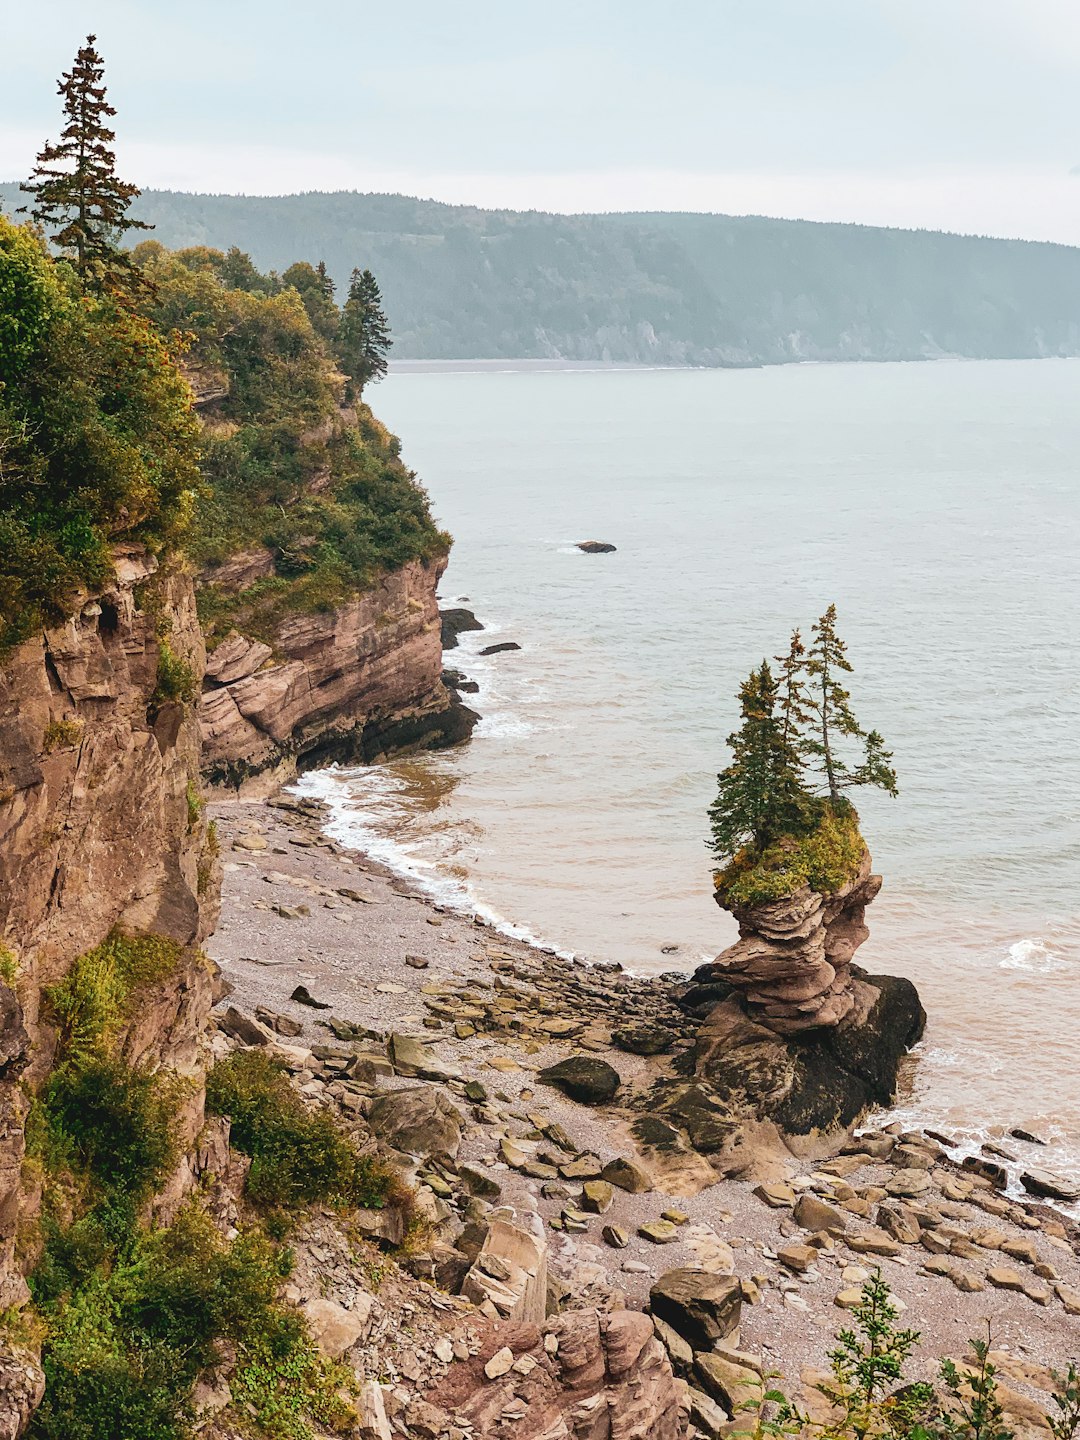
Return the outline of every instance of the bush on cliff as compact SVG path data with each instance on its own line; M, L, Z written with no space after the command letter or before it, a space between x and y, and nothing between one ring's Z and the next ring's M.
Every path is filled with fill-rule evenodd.
M68 264L51 258L33 231L0 216L0 651L23 639L37 624L62 619L79 587L97 585L110 571L109 546L118 538L135 538L158 551L182 535L199 487L198 430L189 388L176 367L175 356L154 324L108 296L82 295Z
M782 837L763 846L745 845L715 878L718 895L727 907L742 908L787 897L806 884L822 894L834 893L855 878L865 846L855 808L845 801L836 806L824 801L806 810L801 830Z
M260 274L244 255L197 248L171 253L148 241L134 252L156 287L146 311L163 330L184 337L193 378L206 399L201 461L207 485L197 507L188 547L198 564L213 566L239 550L267 548L274 570L238 596L211 583L200 592L200 613L211 639L238 623L248 634L271 640L282 616L288 612L331 608L374 582L385 571L445 552L450 541L433 523L424 491L399 458L397 442L363 404L341 407L343 380L330 349L332 297L310 283L311 267L294 266L282 277Z
M231 1144L252 1159L247 1188L252 1199L263 1206L288 1208L315 1202L362 1208L381 1208L392 1195L395 1182L391 1171L374 1157L360 1154L327 1113L310 1111L290 1083L281 1065L257 1050L239 1051L215 1066L207 1078L207 1109L231 1118Z

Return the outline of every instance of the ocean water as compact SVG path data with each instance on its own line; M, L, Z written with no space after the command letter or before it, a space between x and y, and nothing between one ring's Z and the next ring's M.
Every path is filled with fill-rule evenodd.
M446 658L480 683L476 707L484 717L469 746L372 770L323 772L304 783L333 800L337 829L438 891L564 950L649 972L690 968L732 941L734 924L712 901L705 815L736 717L735 690L742 675L835 600L854 669L855 712L886 735L900 775L900 799L867 795L859 810L885 888L867 915L871 933L859 962L913 978L931 1018L901 1102L902 1113L977 1138L992 1127L1022 1125L1052 1139L1043 1161L1080 1174L1080 361L794 366L759 370L392 374L372 396L457 542L442 589L445 604L466 600L486 625ZM595 537L618 545L613 555L583 556L574 543ZM521 651L480 658L480 647L514 639Z

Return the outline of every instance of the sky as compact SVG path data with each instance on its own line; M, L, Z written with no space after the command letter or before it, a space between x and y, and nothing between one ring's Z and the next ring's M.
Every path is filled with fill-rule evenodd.
M576 0L325 0L318 5L274 0L48 0L37 5L6 5L0 21L0 180L24 177L42 143L60 129L55 81L91 28L105 59L121 173L146 188L273 194L315 189L390 191L486 206L565 211L682 209L934 228L1080 243L1080 0Z

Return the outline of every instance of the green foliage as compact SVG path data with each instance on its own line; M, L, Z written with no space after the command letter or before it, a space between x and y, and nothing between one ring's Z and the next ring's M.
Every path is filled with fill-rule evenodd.
M186 801L188 830L193 830L198 824L202 816L204 805L197 783L193 780L188 780L185 793Z
M193 703L199 693L194 671L189 663L175 653L166 639L162 639L159 644L156 684L151 699L151 708L157 708L168 702L187 704Z
M882 1421L883 1402L902 1375L904 1365L919 1339L917 1330L896 1328L898 1313L887 1284L878 1269L863 1285L860 1303L853 1311L854 1327L840 1330L835 1348L829 1352L831 1379L819 1385L819 1390L834 1406L840 1417L829 1429L858 1440L881 1433L888 1428Z
M879 732L862 730L852 713L849 693L840 685L838 675L852 670L836 628L836 609L832 604L813 628L815 637L808 653L796 628L786 655L778 656L779 680L764 660L739 689L742 724L727 740L732 752L731 764L718 776L718 796L709 810L712 853L722 867L715 880L724 902L740 906L783 898L807 881L816 889L831 893L855 877L863 847L856 813L843 792L867 784L897 795L896 775ZM862 760L853 763L844 755L844 743L856 739L863 747ZM816 794L812 766L821 770L826 794Z
M752 845L744 847L716 877L717 888L726 904L741 907L783 898L795 892L805 883L821 893L833 893L855 878L862 856L864 844L856 811L846 800L835 805L818 799L809 805L801 832L788 835L761 848Z
M14 984L17 978L19 970L17 958L11 950L0 944L0 979L10 986Z
M44 1122L56 1154L65 1154L70 1164L86 1174L105 1194L144 1198L153 1193L177 1160L172 1127L180 1096L180 1082L170 1075L130 1068L118 1059L98 1058L79 1064L67 1063L54 1072L40 1099Z
M83 723L77 720L63 721L50 722L43 733L42 750L47 754L58 748L71 748L79 743L83 733Z
M366 385L386 374L387 355L392 343L379 287L371 270L353 269L347 298L343 308L337 334L336 353L350 381L347 392L350 399L359 399Z
M332 352L338 317L328 276L308 264L292 265L282 277L259 274L244 255L194 248L171 254L150 241L134 252L155 286L145 309L160 328L185 338L193 383L206 395L202 463L206 483L186 546L197 563L212 567L240 549L268 550L274 571L237 594L212 583L200 588L199 611L210 640L234 626L273 644L280 620L289 613L333 608L374 583L386 570L444 553L449 542L433 525L425 493L399 459L397 443L362 405L343 411L339 406L342 379Z
M76 960L65 978L44 993L60 1030L59 1053L62 1059L77 1062L109 1055L112 1040L128 1018L133 997L139 988L157 983L174 971L182 953L180 944L164 935L128 936L114 931L104 943Z
M98 1226L94 1233L77 1223L67 1232L69 1289L45 1296L35 1287L49 1324L43 1360L47 1379L46 1400L34 1419L31 1436L41 1440L180 1440L189 1435L190 1391L200 1371L214 1362L222 1341L237 1347L237 1370L232 1382L235 1401L273 1440L312 1440L311 1421L328 1425L344 1417L336 1392L346 1373L320 1359L298 1317L278 1303L276 1292L285 1268L282 1255L256 1232L242 1233L231 1245L224 1242L201 1211L189 1206L168 1229L130 1235L125 1244L111 1245Z
M962 1370L950 1359L942 1360L941 1376L949 1403L942 1411L939 1422L934 1426L935 1440L1012 1440L1013 1433L1006 1423L997 1390L996 1368L989 1358L990 1344L989 1340L971 1340L976 1364Z
M116 242L126 230L150 228L145 222L127 215L131 201L140 195L138 187L117 178L112 143L116 136L105 122L117 113L105 98L103 60L94 47L95 35L89 35L85 45L78 50L71 73L65 73L58 88L64 99L65 126L59 142L48 142L37 158L33 175L22 189L33 197L31 212L35 220L53 234L54 243L71 259L81 283L98 291L127 290L138 283L138 274L127 253L119 249Z
M111 572L110 545L119 538L137 539L157 552L183 534L198 488L198 429L188 388L156 327L109 296L79 296L70 268L49 258L32 232L0 216L0 651L24 638L38 624L62 619L79 587L100 584Z
M308 1111L279 1064L257 1050L237 1052L214 1066L207 1079L207 1106L210 1111L231 1117L231 1144L253 1159L246 1188L254 1202L269 1207L287 1207L319 1202L352 1207L381 1208L392 1192L394 1181L388 1169L373 1157L361 1155L326 1113Z
M1080 1430L1080 1370L1075 1362L1070 1362L1064 1375L1054 1371L1055 1391L1052 1397L1053 1409L1047 1418L1054 1440L1073 1440Z

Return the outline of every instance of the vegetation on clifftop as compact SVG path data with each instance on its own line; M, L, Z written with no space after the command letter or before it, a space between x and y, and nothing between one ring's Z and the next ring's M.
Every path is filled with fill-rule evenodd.
M836 627L836 606L831 604L813 627L811 645L805 648L798 630L793 632L787 654L778 657L778 677L765 659L740 686L741 727L729 737L732 761L718 777L718 795L709 811L712 852L722 868L715 874L717 890L726 905L737 907L781 899L806 884L823 893L833 893L855 877L865 847L848 791L869 786L897 795L897 777L880 733L860 727L841 679L853 670Z

